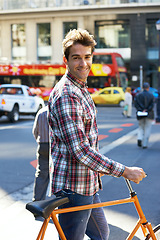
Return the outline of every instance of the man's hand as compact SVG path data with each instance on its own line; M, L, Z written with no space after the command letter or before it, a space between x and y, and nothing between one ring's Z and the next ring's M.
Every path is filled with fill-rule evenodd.
M125 167L125 169L122 175L123 177L132 181L138 184L139 184L140 181L142 181L142 179L146 177L146 173L144 172L142 168L136 167Z

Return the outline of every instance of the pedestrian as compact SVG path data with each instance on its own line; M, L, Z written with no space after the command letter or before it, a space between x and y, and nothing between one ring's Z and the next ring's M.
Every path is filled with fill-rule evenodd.
M47 114L48 106L44 107L38 111L37 115L36 115L32 131L38 145L37 148L37 155L38 163L36 169L34 185L33 192L33 201L45 200L46 196L47 190L49 182L49 128Z
M71 207L101 202L98 192L102 187L100 176L104 174L118 177L122 176L138 183L145 177L144 169L133 167L127 167L104 156L98 150L98 132L96 120L96 108L90 95L87 89L87 78L91 68L92 63L93 51L96 43L92 35L89 34L87 30L75 29L69 32L63 41L63 60L66 66L66 73L56 85L50 94L49 103L49 118L51 142L51 152L54 168L52 183L52 193L58 196L68 196L71 201L60 208ZM59 215L59 220L67 240L80 240L84 239L85 234L92 239L108 239L109 231L108 225L102 208L88 210L62 214Z
M125 97L124 108L122 114L128 118L130 118L132 114L132 101L131 88L129 87L127 87L125 91Z
M137 144L139 147L143 147L144 149L148 147L148 143L151 132L152 120L153 122L154 116L154 98L153 94L149 92L150 85L146 82L144 82L143 87L143 92L140 92L135 98L135 107L137 111L137 119L139 124L137 140Z

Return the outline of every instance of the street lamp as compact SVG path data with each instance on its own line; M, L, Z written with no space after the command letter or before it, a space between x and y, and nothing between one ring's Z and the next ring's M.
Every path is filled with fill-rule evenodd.
M160 18L156 23L156 28L159 34L159 56L158 71L158 92L157 107L157 115L156 122L160 122Z

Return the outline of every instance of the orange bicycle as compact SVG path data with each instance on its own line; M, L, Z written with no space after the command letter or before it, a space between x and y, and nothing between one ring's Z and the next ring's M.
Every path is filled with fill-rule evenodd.
M26 205L26 209L28 210L35 215L42 216L44 219L44 221L38 235L36 240L43 240L49 222L51 218L56 228L61 239L62 240L67 240L61 227L57 217L56 215L59 214L70 212L78 211L96 208L116 205L128 203L133 203L137 211L139 218L134 228L131 233L130 233L126 239L127 240L132 240L135 235L138 229L141 228L143 233L144 237L145 240L160 240L160 224L153 228L151 224L147 221L145 216L140 205L136 192L133 189L129 180L125 179L128 188L130 193L130 197L128 198L117 200L99 203L87 205L73 207L61 209L56 208L70 201L69 200L68 197L59 197L55 198L51 197L51 198L47 200L31 202L27 204Z

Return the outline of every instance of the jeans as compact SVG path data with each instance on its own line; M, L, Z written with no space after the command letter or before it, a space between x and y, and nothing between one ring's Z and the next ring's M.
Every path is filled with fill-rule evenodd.
M148 118L143 118L138 121L139 122L138 137L137 136L138 140L141 140L144 147L147 147L148 146L148 142L150 135L151 131L152 123L153 120Z
M85 234L92 240L107 240L109 236L109 229L104 213L103 208L95 208L97 209L92 209L68 213L59 214L59 221L62 228L67 239L68 240L83 240L85 235ZM99 203L100 201L99 194L97 193L93 196L84 196L76 193L66 189L57 193L56 196L67 196L70 200L70 202L60 207L61 208L72 207L77 206L86 205L94 203Z

